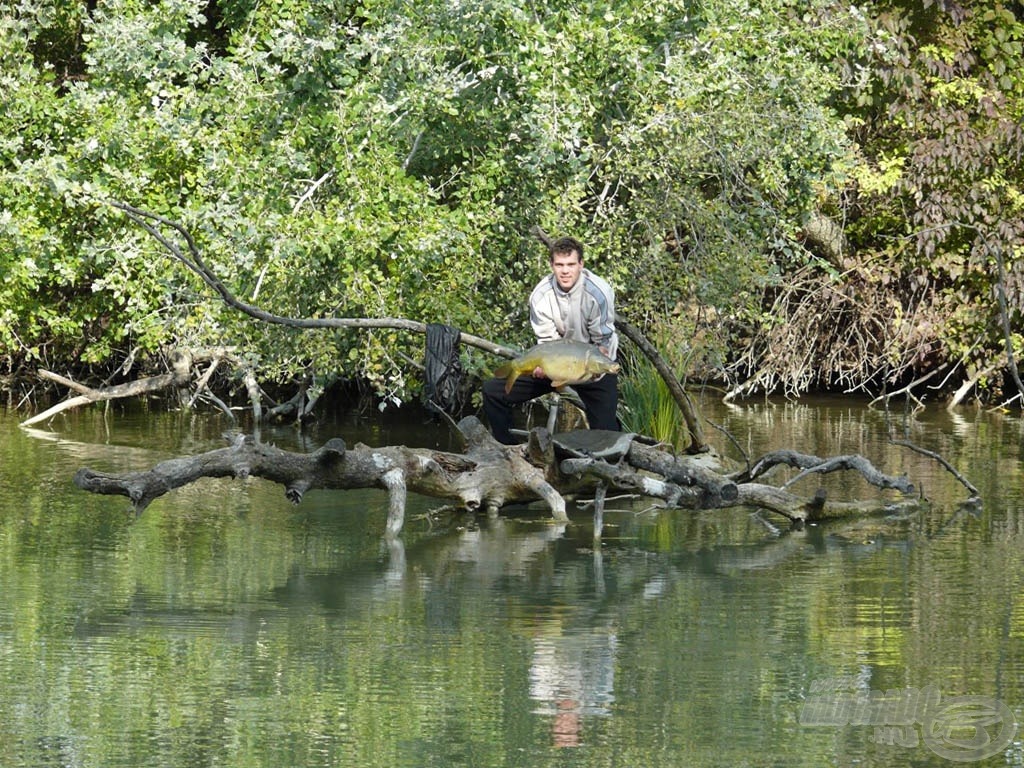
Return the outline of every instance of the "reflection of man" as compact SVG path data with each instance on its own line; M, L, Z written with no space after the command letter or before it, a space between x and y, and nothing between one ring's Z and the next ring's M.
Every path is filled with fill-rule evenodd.
M614 700L614 669L618 638L611 627L595 627L577 632L567 632L554 635L543 635L534 639L534 651L530 669L530 696L540 703L537 713L553 715L552 738L555 746L578 746L580 742L582 717L586 715L608 715L608 707Z
M529 301L531 325L539 343L563 339L579 341L596 345L613 361L617 358L618 336L615 329L614 292L608 283L583 267L583 245L573 238L565 237L554 241L550 247L550 264L552 273L541 280L532 291ZM483 383L484 409L494 437L501 443L511 444L515 442L510 432L513 420L513 406L523 403L552 391L551 382L539 366L530 375L519 376L509 394L504 393L504 379L493 378ZM583 403L589 427L593 429L617 430L617 375L608 373L596 381L572 385Z
M580 745L581 725L578 703L571 699L563 699L556 702L557 713L552 724L552 737L553 745L557 747L575 747Z

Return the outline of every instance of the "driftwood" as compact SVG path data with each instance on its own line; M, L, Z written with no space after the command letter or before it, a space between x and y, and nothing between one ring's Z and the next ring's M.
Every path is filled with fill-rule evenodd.
M75 485L89 492L127 496L140 514L151 502L170 491L204 477L258 477L284 485L287 498L297 504L309 489L381 488L390 496L385 537L392 538L402 530L408 491L452 502L467 510L495 514L506 505L543 500L555 520L568 521L566 496L592 491L601 501L609 488L660 500L668 508L705 509L738 506L767 509L795 523L920 505L905 478L891 478L877 471L866 459L816 460L821 472L853 468L876 486L903 491L905 497L893 502L832 502L820 492L810 499L779 488L750 481L738 483L710 466L710 454L696 456L674 455L637 440L615 462L559 451L544 428L532 430L528 444L507 447L497 443L479 420L470 415L456 425L466 444L464 454L398 446L373 448L359 443L351 448L338 438L309 454L288 452L240 435L228 447L193 456L166 460L145 471L114 475L81 468L74 477ZM805 457L802 464L813 465L813 457ZM594 517L599 521L600 503Z
M240 374L251 403L256 424L261 420L261 392L251 369L228 347L204 350L176 350L169 357L169 372L111 386L91 387L51 371L40 369L36 374L42 379L51 381L79 393L21 422L23 428L51 419L64 411L86 404L150 395L169 389L178 390L183 405L191 408L199 398L210 400L234 423L235 417L230 408L209 389L210 379L221 364L227 362ZM202 363L209 363L207 369L198 376L194 388L192 384L193 370Z

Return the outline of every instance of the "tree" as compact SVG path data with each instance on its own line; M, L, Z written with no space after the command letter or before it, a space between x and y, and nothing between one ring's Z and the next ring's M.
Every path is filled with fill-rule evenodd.
M407 491L453 500L469 511L484 510L493 515L506 504L543 499L557 521L568 521L564 494L593 489L595 493L594 536L600 538L605 492L611 487L662 500L669 507L686 506L698 509L743 505L770 509L795 524L872 511L878 504L829 501L821 490L811 500L792 495L785 488L808 474L854 469L879 488L900 490L907 497L915 491L907 479L884 476L861 456L845 456L824 460L785 449L763 457L731 476L715 471L702 460L677 455L649 438L632 433L584 430L551 436L543 427L532 431L527 446L501 446L472 415L456 425L468 449L464 455L400 446L376 448L358 445L352 450L335 438L310 455L301 456L260 444L258 426L254 440L239 435L231 448L163 462L147 471L118 476L82 469L74 475L76 485L90 492L128 496L139 513L164 493L203 477L258 476L284 484L288 498L297 504L308 489L380 487L388 491L390 500L386 536L393 540L403 527ZM408 321L388 319L328 318L283 318L238 300L209 269L188 230L159 216L117 202L116 206L149 233L179 261L217 292L226 305L260 321L300 328L409 327ZM804 470L780 489L753 481L781 463ZM709 457L687 396L681 392L683 415L691 425L692 451ZM661 369L660 359L633 327L619 325ZM163 228L174 230L186 242L187 254L168 237ZM462 334L462 339L504 354L508 351ZM902 508L915 507L919 501L905 499ZM663 373L668 383L679 388L670 373ZM180 384L181 376L171 376L168 384ZM84 398L95 399L87 389Z
M20 277L4 286L10 309L0 330L7 366L80 360L107 374L129 361L139 370L156 367L172 348L235 347L265 378L286 381L311 376L317 388L336 376L366 380L388 402L401 402L417 390L407 364L413 341L388 333L302 336L246 322L207 297L139 231L95 201L119 199L183 222L193 232L210 265L234 292L282 315L390 316L444 322L521 347L528 333L523 292L546 260L528 232L538 222L551 232L579 232L588 243L588 259L616 282L626 316L643 330L689 337L695 300L720 317L748 318L777 271L762 245L792 242L801 219L846 153L841 123L827 106L836 76L822 61L859 38L862 20L833 13L829 3L762 0L745 4L664 0L640 10L627 2L587 3L570 10L561 4L386 2L357 5L292 0L272 3L115 0L55 21L48 0L26 0L2 32L22 111L4 115L5 127L34 139L3 145L4 266ZM720 335L704 359L722 358L730 339ZM36 274L26 260L46 251L52 260ZM484 370L488 360L470 354L469 370Z
M973 4L877 2L865 8L873 30L867 42L843 55L845 89L837 94L836 107L847 119L859 155L840 194L824 201L823 211L842 226L839 248L822 248L823 238L807 239L821 259L789 269L785 285L767 294L769 313L734 369L750 377L744 389L780 386L795 394L816 387L882 392L942 381L961 384L955 402L973 386L985 384L996 395L1022 339L1004 329L1019 326L1021 306L1020 244L1023 236L1020 158L1024 152L1021 91L1022 19L1006 3L995 1ZM1006 305L992 299L1003 293Z

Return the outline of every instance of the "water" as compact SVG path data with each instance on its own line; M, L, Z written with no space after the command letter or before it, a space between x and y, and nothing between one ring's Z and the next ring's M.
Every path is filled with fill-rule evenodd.
M908 437L923 448L939 452L981 490L982 504L965 508L966 489L936 461L888 443L885 415L844 399L806 405L756 403L726 408L708 400L702 408L752 458L769 448L792 447L822 456L860 452L888 473L906 472L932 502L922 514L776 532L748 511L661 511L627 500L611 501L602 547L593 548L587 514L573 511L570 526L552 524L540 504L494 520L425 517L439 502L413 497L400 543L382 543L387 501L383 491L310 492L297 508L286 502L281 488L260 480L205 480L165 495L136 519L125 499L78 492L70 480L78 467L120 472L145 469L165 458L223 446L217 416L90 411L67 415L41 430L21 430L12 413L0 417L0 766L25 766L932 766L959 760L981 765L1024 765L1020 735L1006 739L1005 724L1024 721L1024 540L1019 417L933 409L916 417ZM457 447L449 435L414 418L356 421L339 417L302 436L287 428L264 432L263 438L289 450L311 450L337 434L352 442ZM991 715L987 726L949 731L920 721L958 696L970 696ZM849 475L803 480L794 490L869 497L880 494ZM888 691L911 713L902 721L889 709L868 722L863 703ZM718 450L741 459L737 447L716 430L709 435ZM993 753L975 761L983 734L998 742ZM831 707L844 700L861 703L861 714Z

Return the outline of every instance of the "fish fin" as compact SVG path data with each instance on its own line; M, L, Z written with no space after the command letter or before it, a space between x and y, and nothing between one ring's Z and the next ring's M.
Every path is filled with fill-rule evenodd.
M511 363L503 363L494 370L493 375L498 378L505 378L509 375L511 368Z
M510 393L518 377L518 372L512 369L507 375L506 381L504 389L506 394Z
M560 391L567 384L567 380L553 380L551 383L552 388Z

